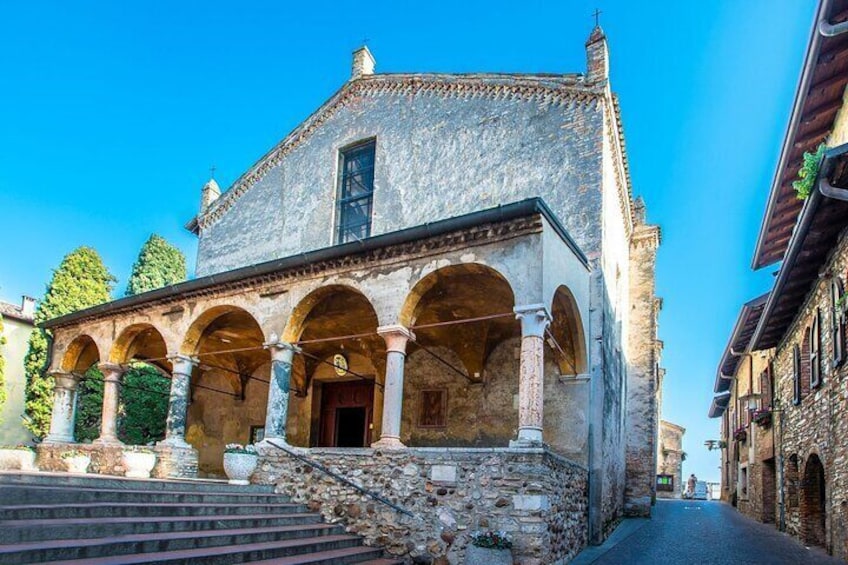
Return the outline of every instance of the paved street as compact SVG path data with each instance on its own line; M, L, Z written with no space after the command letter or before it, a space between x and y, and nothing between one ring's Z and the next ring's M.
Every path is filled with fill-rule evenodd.
M622 533L633 532L606 551L606 547L592 548L580 555L576 562L580 565L665 564L771 564L838 564L844 562L830 557L818 549L808 549L794 539L777 531L772 525L761 524L742 516L731 506L719 502L689 501L657 501L653 520L625 521Z

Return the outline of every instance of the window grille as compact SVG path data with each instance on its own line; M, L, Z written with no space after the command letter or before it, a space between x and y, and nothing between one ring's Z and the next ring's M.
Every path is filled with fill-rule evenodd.
M820 324L820 309L817 308L810 329L810 387L815 388L821 386L821 366L820 351L821 347Z
M338 203L336 234L336 243L343 243L362 240L370 236L373 206L375 142L372 140L341 151L339 156Z
M801 402L801 356L799 347L796 343L793 348L793 403L798 406Z
M840 302L843 294L843 287L839 278L835 277L831 283L831 307L832 305L831 320L832 352L832 367L838 367L842 364L844 357L845 333L845 312L843 306Z

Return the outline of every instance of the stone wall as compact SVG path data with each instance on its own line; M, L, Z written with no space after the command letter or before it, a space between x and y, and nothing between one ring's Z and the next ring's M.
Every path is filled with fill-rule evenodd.
M587 471L582 467L541 449L432 449L420 448L391 451L327 449L298 450L301 454L411 512L415 517L408 517L274 448L262 448L262 459L251 481L277 485L277 490L323 514L327 520L344 524L349 531L364 536L369 544L382 545L392 554L403 558L409 563L455 564L463 562L465 549L473 532L483 530L505 530L514 540L513 557L518 565L544 565L569 562L587 543Z
M36 447L36 466L40 471L57 472L65 472L69 469L62 455L71 452L76 452L88 455L90 459L88 474L124 476L126 472L121 456L127 446L106 446L90 444L42 443ZM198 473L198 459L196 450L188 448L157 446L155 450L157 457L156 463L151 475L156 478L195 478Z
M656 490L657 498L681 498L683 486L683 475L682 471L683 455L683 437L686 429L666 421L660 421L659 444L657 466L657 474L665 474L673 476L673 492Z
M333 245L338 151L363 139L376 138L372 236L535 196L543 197L580 247L587 253L600 249L601 217L601 165L600 140L604 132L604 101L596 94L569 91L562 83L531 81L518 96L513 89L523 84L520 78L449 78L426 75L393 78L376 75L350 83L330 111L321 110L320 125L308 129L272 167L264 168L257 181L239 196L217 220L205 223L200 233L197 261L198 277ZM534 85L543 87L537 95Z
M805 303L777 349L774 361L774 371L776 378L776 395L785 411L776 418L777 425L783 428L776 433L783 439L781 449L784 461L784 491L786 495L786 523L788 532L803 539L810 521L802 513L805 490L809 487L804 479L804 470L815 455L823 462L825 476L826 544L833 554L848 560L848 439L848 386L848 365L844 362L836 368L832 362L833 343L832 320L833 305L829 295L830 277L825 276L817 280ZM806 391L799 406L793 405L793 346L803 342L805 331L818 308L821 313L822 386L811 390L806 381L802 387ZM820 271L839 278L844 286L848 286L848 236L843 232L828 262Z

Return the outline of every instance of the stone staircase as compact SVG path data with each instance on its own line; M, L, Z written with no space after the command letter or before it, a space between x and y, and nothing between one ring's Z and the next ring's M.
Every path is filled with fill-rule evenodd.
M249 563L288 565L339 565L343 564L394 565L401 561L384 558L382 549L364 546L361 537L347 534L341 526L323 523L321 516L263 486L233 486L220 481L182 480L135 480L113 477L42 473L0 472L0 562L5 565L39 563L59 563L90 565L151 563L164 564L214 564Z

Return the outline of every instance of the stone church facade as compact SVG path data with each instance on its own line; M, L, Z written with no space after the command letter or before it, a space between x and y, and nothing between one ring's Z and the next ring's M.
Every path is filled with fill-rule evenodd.
M516 563L568 562L586 543L602 541L624 515L650 515L656 471L656 396L660 357L654 275L659 229L646 223L644 205L632 197L618 102L609 85L607 39L597 27L587 41L588 72L568 75L467 74L376 74L374 58L366 47L354 52L351 80L223 193L213 180L203 188L200 213L187 225L199 238L196 279L51 320L55 401L51 431L39 453L41 468L60 465L58 454L71 443L78 376L96 362L105 378L102 436L88 447L97 471L120 474L116 419L123 370L134 360L157 366L172 383L166 437L157 447L159 476L220 476L224 444L257 442L262 458L253 482L269 483L399 556L459 563L472 531L500 528L513 534Z

